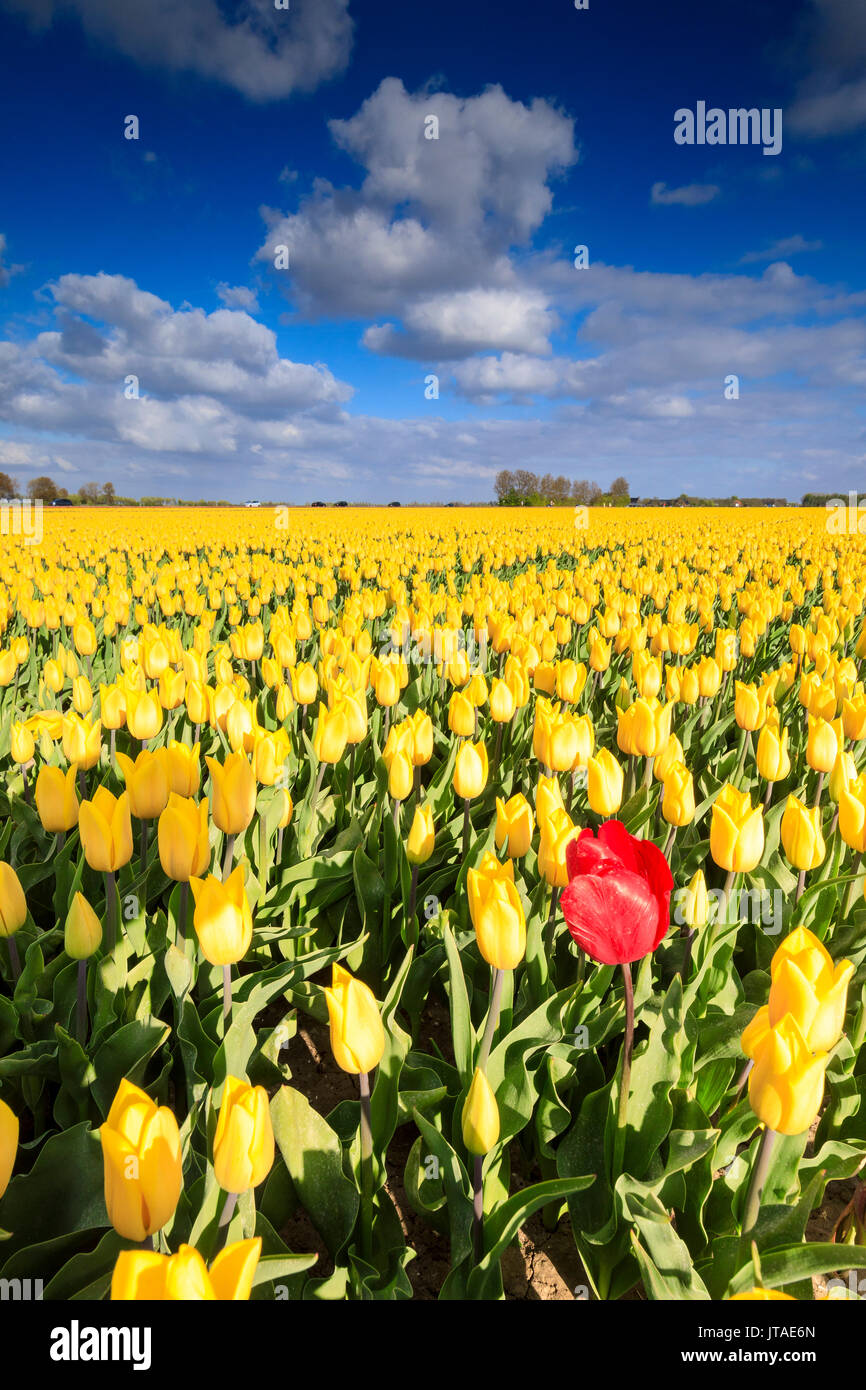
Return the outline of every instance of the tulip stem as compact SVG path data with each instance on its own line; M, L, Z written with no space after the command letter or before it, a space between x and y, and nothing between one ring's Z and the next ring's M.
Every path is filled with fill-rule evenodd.
M625 1149L626 1123L634 1033L634 994L630 963L621 963L625 991L626 1023L621 1062L621 1070L617 1112L617 1127L615 1136L613 1177L615 1181L620 1172Z
M775 1142L777 1136L775 1131L765 1127L762 1134L749 1183L741 1232L740 1253L740 1263L742 1263L744 1252L748 1245L759 1215L761 1199L767 1179Z
M859 875L862 863L863 855L859 853L855 855L853 867L854 877L849 886L843 915L847 920L852 910L855 902L860 891L861 885Z
M416 913L417 888L419 872L419 864L413 864L411 873L410 894L406 922L406 931L407 945L418 945L418 935Z
M82 800L87 800L87 789L86 774L84 768L80 766L78 770L78 776L80 793Z
M238 1198L238 1193L228 1192L226 1197L218 1224L218 1230L228 1225L232 1219Z
M22 764L23 791L25 800L28 805L32 807L32 798L27 771L27 764Z
M768 808L771 800L774 782L768 781L763 803L763 808L765 812Z
M818 778L813 806L818 807L822 793L825 777L825 773L820 770Z
M187 942L187 927L189 881L181 881L180 888L178 914L178 922L176 926L176 943Z
M117 903L116 898L115 875L113 871L106 871L104 875L106 898L106 949L109 953L114 950L116 944L117 924Z
M464 797L464 817L462 847L462 857L464 861L468 853L471 829L470 816L470 800Z
M672 849L676 832L676 825L671 824L663 852L666 859L667 859Z
M491 773L495 772L498 768L501 752L504 726L504 722L499 722L497 726L497 733L494 748L494 752Z
M231 1024L232 1002L232 990L231 967L229 964L223 966L223 1017L227 1031Z
M483 1155L475 1155L473 1169L473 1222L474 1252L476 1264L480 1263L484 1253L483 1224Z
M361 1219L361 1252L364 1259L370 1259L372 1248L372 1221L373 1215L372 1196L372 1157L373 1151L369 1073L363 1071L359 1074L360 1102L361 1174L362 1196Z
M649 788L652 784L653 770L655 758L653 757L647 757L645 770L642 787Z
M20 959L17 946L11 934L7 939L8 943L8 948L13 984L16 983L21 973Z
M320 761L312 793L310 805L308 825L309 826L310 842L312 839L315 812L318 798L322 784L326 765L324 761Z
M87 959L78 961L77 980L77 1033L78 1041L84 1046L87 1035Z
M795 902L799 902L800 899L804 890L806 871L805 869L800 869L798 876L797 887L796 891Z
M226 838L225 852L222 873L222 879L224 883L230 875L236 836L230 833Z
M550 906L545 931L544 941L545 953L548 963L549 974L553 975L553 958L555 946L555 923L557 903L557 896L555 885L551 890Z
M399 828L401 804L402 804L400 799L396 799L393 808L393 821L396 833L399 835Z
M746 759L747 750L751 742L751 732L743 728L740 738L740 751L738 763L736 771L732 780L734 785L738 786L744 770Z
M499 1018L505 973L503 969L495 968L493 975L493 985L489 1010L476 1066L479 1070L486 1071L493 1038Z

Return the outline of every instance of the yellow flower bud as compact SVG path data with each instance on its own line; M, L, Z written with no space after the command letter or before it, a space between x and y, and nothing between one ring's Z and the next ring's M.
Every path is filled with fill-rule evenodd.
M239 751L228 754L223 765L210 756L205 758L211 776L212 790L212 811L213 819L218 828L228 835L242 834L250 824L255 810L256 794L256 783L251 765L244 753Z
M614 815L619 809L622 801L624 776L622 767L609 750L603 748L598 751L597 756L589 758L587 766L589 805L596 814L607 817Z
M100 946L103 934L100 920L96 913L81 892L76 892L66 918L64 936L64 948L67 955L76 960L85 960L92 956Z
M244 882L244 863L240 862L224 883L211 874L205 879L194 876L189 879L195 903L193 923L203 955L212 965L223 966L234 964L245 956L252 939L252 917Z
M275 1153L275 1144L267 1093L263 1086L254 1086L233 1076L226 1076L213 1147L213 1163L216 1180L225 1192L244 1193L259 1185L272 1169Z
M36 806L43 828L51 833L65 833L78 824L79 806L75 788L76 767L72 765L65 774L60 768L44 764L37 777L35 788Z
M429 805L418 806L415 811L406 846L407 856L410 863L414 865L420 865L426 863L432 855L435 841L435 836L432 811Z
M133 853L133 842L130 811L129 793L125 792L116 799L106 787L98 787L91 801L82 800L79 812L79 830L86 861L91 868L100 872L114 872L130 861Z
M754 1066L749 1076L748 1091L750 1104L756 1115L769 1129L788 1135L799 1135L809 1129L820 1108L824 1092L825 1070L830 1056L825 1052L813 1056L794 1017L787 1012L776 1027L771 1027L754 1043L752 1051Z
M14 868L6 862L0 862L0 936L8 938L14 935L26 921L28 911L25 896L17 874Z
M335 962L332 967L332 985L324 990L329 1013L331 1045L335 1060L341 1069L351 1074L369 1073L379 1064L385 1049L386 1039L379 1008L370 988Z
M0 1199L4 1194L10 1181L17 1153L19 1137L19 1121L16 1115L4 1101L0 1098Z
M500 1130L500 1117L494 1092L485 1074L480 1068L476 1068L462 1111L461 1119L463 1142L468 1151L474 1155L483 1156L490 1152L498 1142Z
M785 853L792 865L799 870L811 870L817 867L824 861L826 850L822 833L819 807L807 807L795 795L789 795L781 821L780 834Z
M689 824L694 817L695 811L694 789L692 775L682 761L674 764L668 772L663 785L662 814L668 824L679 827Z
M487 782L488 774L488 760L486 746L482 741L476 744L467 741L463 743L458 752L453 775L453 783L455 794L465 800L471 800L481 795Z

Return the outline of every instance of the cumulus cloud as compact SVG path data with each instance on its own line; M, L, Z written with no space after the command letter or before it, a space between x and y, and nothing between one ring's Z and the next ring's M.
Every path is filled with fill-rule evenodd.
M553 206L552 182L577 160L572 119L546 101L514 102L498 85L467 99L436 91L408 92L397 78L387 78L350 119L329 123L334 142L361 165L365 175L359 188L336 188L321 180L291 215L264 207L267 234L257 258L274 266L279 246L289 248L290 270L275 272L277 282L303 314L388 319L369 328L364 341L374 351L422 357L432 351L446 356L498 345L503 350L549 350L544 340L556 318L534 288L525 286L511 257L515 249L526 248ZM501 336L491 339L496 313L501 321ZM457 321L466 313L469 317L465 332Z
M252 314L259 312L259 306L256 292L248 287L242 286L231 287L225 282L220 282L216 288L217 295L225 306L230 309L241 309Z
M90 35L141 64L177 71L188 71L231 87L254 101L282 99L296 92L308 92L345 70L351 52L353 24L348 12L349 0L291 0L290 8L278 10L272 0L246 0L236 21L230 20L218 0L147 0L120 3L116 0L6 0L7 7L23 14L35 28L45 27L59 17L73 15Z
M714 200L720 193L720 186L709 184L692 184L670 189L666 183L661 181L653 184L651 191L651 203L657 205L668 205L697 206L706 204Z

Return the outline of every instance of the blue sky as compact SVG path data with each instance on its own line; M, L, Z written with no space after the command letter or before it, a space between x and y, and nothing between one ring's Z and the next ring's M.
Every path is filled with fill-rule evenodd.
M248 0L245 5L202 0L0 0L0 466L20 482L46 472L69 489L110 479L120 494L289 500L413 501L488 500L498 468L524 467L607 483L624 473L636 494L800 496L805 490L862 490L866 467L866 287L862 249L866 152L866 7L843 0L733 0L725 8L666 3L542 1L440 0L434 8L374 0ZM699 106L782 111L782 151L765 156L761 144L676 144L674 112ZM138 117L138 140L123 138L127 116ZM588 267L574 268L574 246L588 247ZM289 247L289 269L277 269L278 247Z

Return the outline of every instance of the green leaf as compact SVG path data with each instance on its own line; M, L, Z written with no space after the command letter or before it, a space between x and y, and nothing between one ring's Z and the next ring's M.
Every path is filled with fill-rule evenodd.
M344 1174L342 1152L339 1139L325 1119L315 1111L303 1095L292 1087L282 1086L271 1101L271 1113L275 1138L299 1198L334 1258L343 1250L353 1230L360 1203L359 1193Z

